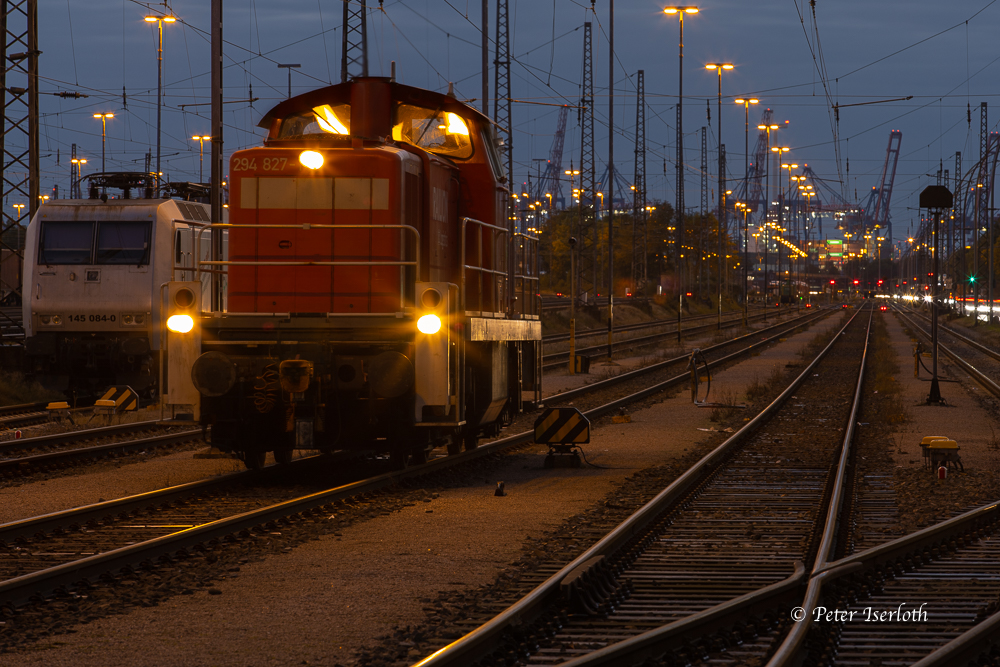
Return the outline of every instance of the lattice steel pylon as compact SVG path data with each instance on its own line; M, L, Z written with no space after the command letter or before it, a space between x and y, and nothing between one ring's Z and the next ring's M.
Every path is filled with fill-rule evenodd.
M647 224L646 201L646 161L645 128L644 77L644 70L637 70L636 125L633 204L632 294L641 294L647 281Z
M596 235L593 215L596 192L593 109L594 105L592 43L592 29L590 21L584 24L583 70L582 93L580 107L581 142L580 177L580 200L581 214L578 223L577 236L580 248L577 265L577 287L578 295L596 289L598 282L597 270L598 266Z
M508 0L498 0L497 5L496 38L496 48L494 64L495 71L494 80L494 120L500 132L507 133L503 148L507 165L507 177L513 194L514 177L513 172L513 136L510 82L509 25ZM512 221L516 214L513 197L508 197L508 222Z
M367 36L367 15L366 0L343 0L342 45L341 76L341 82L345 83L352 77L368 77Z
M4 127L1 142L3 158L2 169L2 213L0 219L0 297L5 305L20 304L22 289L23 245L24 234L17 218L13 216L13 203L27 203L28 221L34 216L39 204L38 62L37 25L37 0L1 0L0 8L4 46L4 65L0 87L3 97ZM16 264L15 271L8 263Z

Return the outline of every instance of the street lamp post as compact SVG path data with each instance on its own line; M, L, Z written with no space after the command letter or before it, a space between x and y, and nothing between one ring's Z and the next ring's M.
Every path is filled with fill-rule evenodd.
M765 187L764 191L765 203L763 214L763 227L761 237L764 244L763 272L764 276L763 294L764 306L764 321L767 322L768 260L768 220L770 204L769 181L769 159L765 159ZM776 124L768 125L760 124L757 129L766 131L765 157L770 147L770 132L781 128Z
M71 173L75 171L75 180L72 180L71 185L71 199L75 193L77 198L82 198L82 195L79 190L79 185L82 180L82 165L88 162L86 159L79 158L73 158L71 161L72 166Z
M192 140L199 142L200 146L200 160L199 183L204 183L203 174L203 153L204 141L211 141L211 136L200 136L196 135L192 136Z
M684 194L683 159L683 46L683 20L685 14L696 14L700 10L695 6L669 6L664 8L664 14L677 14L679 19L679 66L678 99L676 123L676 197L675 216L677 220L676 230L675 267L678 298L677 333L679 343L681 339L681 321L684 295L681 266L683 238Z
M791 216L791 204L794 199L792 188L792 180L797 177L792 177L792 170L797 169L799 165L795 164L781 166L787 169L789 178L788 185L789 215L789 224L792 229L793 223L797 226L797 219ZM797 254L789 253L789 264L787 272L788 278L788 288L790 301L789 306L791 306L792 298L791 262L794 257L797 263L798 258ZM798 239L797 230L794 234L795 238ZM782 201L782 212L784 208L784 202Z
M744 220L743 229L744 242L743 251L743 324L745 328L748 324L748 244L748 232L747 223L748 205L744 202L738 202L734 204L742 210Z
M746 218L746 204L749 203L749 152L748 143L749 121L748 109L750 105L759 103L759 99L753 98L738 98L734 101L738 104L743 104L745 108L745 165L744 188L744 196L748 201L744 203L744 233L743 237L744 249L744 328L748 323L748 306L746 301L747 295L747 270L746 266L747 254L747 247L749 242Z
M721 110L721 86L723 70L732 70L735 66L731 63L710 63L705 65L707 70L716 70L718 77L717 112L718 168L719 211L718 222L718 244L719 248L718 267L718 330L722 329L723 273L724 269L724 232L727 228L726 220L725 195L723 191L723 183L725 179L722 157Z
M101 119L102 123L102 173L106 172L105 154L106 132L106 119L115 117L113 113L106 113L102 114L93 114L93 117Z
M176 22L176 17L169 15L147 15L143 19L150 24L154 22L158 24L158 76L157 119L156 157L157 191L159 190L161 171L161 122L163 91L162 78L162 66L163 22L170 23Z
M569 240L571 256L570 314L569 349L569 374L575 374L575 306L577 285L576 248L577 239L571 236ZM577 196L578 210L578 234L582 232L582 195L573 187L575 176L579 175L581 171L573 169L572 161L569 169L564 172L571 179L571 191Z
M779 191L778 204L778 210L776 228L780 236L781 230L781 226L783 219L782 213L783 207L783 188L781 188L780 180L776 180L776 186ZM781 265L782 245L779 241L777 245L777 270L778 292L778 309L780 312L781 298ZM777 153L779 170L778 175L779 179L783 167L781 161L781 157L783 153L790 151L789 147L772 147L770 150Z

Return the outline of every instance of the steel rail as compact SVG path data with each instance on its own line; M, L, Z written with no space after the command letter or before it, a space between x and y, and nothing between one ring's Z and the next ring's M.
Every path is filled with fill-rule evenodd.
M956 353L939 341L938 348L941 351L953 361L974 380L995 396L1000 398L1000 385L987 376L963 359ZM915 322L910 318L897 310L899 317L910 323L911 328L917 333L927 340L931 340L930 335Z
M615 346L620 350L627 350L647 346L665 339L677 336L677 330L675 328L669 331L617 341ZM564 351L543 355L543 369L556 367L568 361L569 351ZM690 335L707 331L718 331L717 323L713 321L712 323L690 327L681 330L681 335ZM579 348L575 351L578 356L584 356L588 353L606 352L607 344L583 348ZM724 322L726 328L742 325L742 316Z
M857 418L861 408L862 387L864 380L869 345L871 334L873 310L870 316L864 351L850 416L847 422L839 461L823 533L807 586L806 594L802 605L803 609L812 609L819 598L824 581L833 575L817 576L829 566L829 558L833 556L835 547L835 540L840 521L843 504L846 476L850 461ZM769 667L776 665L784 665L791 657L799 654L803 648L811 625L811 619L807 616L805 620L796 624L788 634L768 664ZM842 568L839 572L853 572L855 568Z
M634 514L547 580L488 622L418 662L414 667L462 667L471 663L498 647L505 631L510 627L527 625L560 596L562 582L592 559L609 557L642 533L670 506L711 475L719 464L775 414L804 382L858 315L858 310L831 341L779 396L738 431L695 464ZM688 635L696 629L687 624L680 635ZM716 620L714 615L700 616L699 621ZM634 641L636 637L615 646ZM636 648L633 643L628 650Z
M819 591L815 590L809 578L827 565L827 555L832 554L841 514L845 478L850 459L854 430L860 408L872 324L870 312L864 348L850 414L848 418L835 477L829 488L831 493L824 528L811 574L806 577L804 568L783 582L759 590L662 627L623 641L587 655L560 664L560 667L632 667L650 658L658 658L675 646L678 638L689 639L693 636L710 634L752 614L758 617L766 610L792 603L802 599L802 586L807 586L804 598L818 597ZM852 572L861 568L851 562L838 569L839 574ZM803 631L801 639L795 638L796 646L806 638ZM805 624L800 623L788 637Z
M616 333L625 332L657 327L672 326L671 332L676 335L676 318L671 318L614 327ZM596 336L605 336L607 332L606 328L593 328L576 331L575 335L577 339ZM543 336L542 343L550 343L569 341L569 333L557 333ZM700 315L687 318L684 322L692 322L711 319L713 324L716 322L717 314L713 313L708 315ZM738 314L742 319L742 311L728 311L723 314L727 316ZM762 316L758 312L754 317Z
M1000 361L1000 352L993 350L945 325L939 323L938 327L950 335L958 339L972 347L978 351ZM910 309L909 312L925 320L929 320L929 316ZM895 309L902 315L904 311L901 309Z
M61 461L98 456L103 456L113 453L119 452L123 453L147 448L151 446L163 446L202 436L202 429L192 429L177 433L160 435L136 440L128 440L90 447L85 447L0 460L0 472L12 470L21 470L27 467L38 467Z
M803 326L809 325L825 317L825 313L811 318L805 315L788 322L779 323L768 328L704 348L700 351L707 354L729 346L744 339L754 337L771 330L780 329L778 332L747 347L708 363L708 367L713 368L727 361L733 360L759 347L770 343ZM624 373L574 389L545 397L544 402L548 403L566 401L651 373L688 360L692 355L684 354L679 356ZM666 381L672 384L690 377L689 372Z
M8 452L47 447L73 441L90 439L145 429L158 429L163 427L157 422L147 421L107 426L90 429L77 430L0 442L0 456Z

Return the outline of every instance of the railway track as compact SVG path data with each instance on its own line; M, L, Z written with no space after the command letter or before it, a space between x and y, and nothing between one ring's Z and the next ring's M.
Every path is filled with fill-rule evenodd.
M939 322L939 350L958 365L961 369L994 395L1000 397L1000 353L957 331ZM930 348L931 334L920 322L930 326L930 318L921 313L897 309L896 312L904 323L913 331L921 336Z
M615 333L635 331L667 326L676 327L676 318L671 318L626 325L615 326ZM576 340L598 336L607 336L607 328L600 327L598 328L580 330L575 333ZM719 315L714 314L691 316L683 319L683 323L702 323L717 322ZM555 334L543 335L543 343L555 343L569 340L569 333L559 333ZM742 311L728 311L723 314L726 321L730 320L735 316L742 318ZM763 309L755 308L749 312L750 319L756 319L764 314ZM676 335L676 328L672 331Z
M630 351L657 344L677 337L677 328L649 335L616 340L614 347L617 352ZM556 368L568 362L569 358L569 350L543 355L543 370ZM690 336L716 330L718 326L716 319L712 319L709 323L681 328L681 336ZM576 349L575 354L582 356L588 356L594 354L603 354L607 352L606 342L605 344ZM742 326L742 315L723 320L723 328L730 328ZM762 320L766 315L759 313L751 317L750 321ZM656 323L660 326L664 326L668 323Z
M8 441L0 443L0 476L7 478L20 477L42 471L59 470L69 467L88 464L105 458L169 448L203 440L202 429L162 426L154 422L139 422L120 425L73 431Z
M424 666L484 664L613 664L641 644L643 655L635 665L657 652L675 651L682 664L729 645L731 658L765 656L789 621L779 611L801 594L806 578L802 563L812 563L817 553L829 553L832 528L838 515L840 491L860 396L860 373L868 332L869 313L858 314L775 402L626 521L563 568L555 562L542 568L535 586L526 596L491 620L417 664ZM825 531L823 520L832 511Z
M46 410L47 403L41 402L39 403L33 403L13 405L0 407L0 429L7 429L47 422L48 418L48 414Z

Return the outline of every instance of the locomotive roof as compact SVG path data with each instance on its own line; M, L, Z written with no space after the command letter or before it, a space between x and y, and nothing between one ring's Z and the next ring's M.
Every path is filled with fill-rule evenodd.
M349 82L330 86L311 91L288 99L280 103L267 112L258 124L260 128L268 129L276 118L281 119L293 114L325 104L349 104L351 100L351 88L358 82L365 79L356 79ZM492 120L481 112L449 95L398 83L386 78L370 77L368 78L389 82L392 90L392 100L423 107L438 108L487 124L492 124Z

